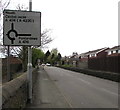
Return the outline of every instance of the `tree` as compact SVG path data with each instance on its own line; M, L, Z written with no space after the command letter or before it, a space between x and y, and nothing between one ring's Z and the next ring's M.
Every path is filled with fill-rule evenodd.
M7 53L7 46L4 46L3 48L2 43L2 41L3 37L2 39L3 35L3 31L2 33L3 29L3 10L7 8L10 3L11 0L0 0L0 52L2 53ZM5 55L7 54L3 54Z
M52 53L51 58L52 59L54 59L55 55L56 54Z
M57 57L56 61L57 59L57 64L61 65L61 59L62 57L60 53L58 53Z
M34 68L37 63L37 61L39 58L42 63L44 59L44 52L43 51L39 49L33 48L32 51L32 64Z
M49 29L45 29L41 34L41 44L40 48L46 48L46 45L52 42L53 40L50 36L51 30Z
M44 58L44 62L47 63L48 62L48 58L50 55L49 49L45 54Z
M7 8L10 3L11 0L3 0L5 1L1 0L0 1L0 40L2 40L2 34L3 22L2 24L3 18L2 20L3 14L3 10ZM0 43L2 44L1 41Z
M62 57L60 53L59 54L57 48L55 48L51 50L51 52L48 57L47 60L48 63L51 63L51 65L57 65L55 64L60 63L61 59L61 57Z
M58 53L57 57L57 61L60 61L62 57L60 53Z
M51 51L51 54L54 54L55 56L59 53L58 52L57 48L53 48Z
M27 67L28 59L28 50L27 46L22 46L22 48L19 54L18 55L19 57L22 61L22 68L24 72L27 71ZM15 48L15 50L16 50L16 49Z
M50 54L49 49L45 54L45 55L47 58Z

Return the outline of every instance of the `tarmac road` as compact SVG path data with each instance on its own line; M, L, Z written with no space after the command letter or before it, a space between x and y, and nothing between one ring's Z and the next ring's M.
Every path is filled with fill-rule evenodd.
M54 81L56 85L64 96L69 104L70 104L72 108L118 108L118 83L111 81L95 77L87 75L82 74L75 72L70 71L55 67L45 67L45 70L48 74L50 78Z

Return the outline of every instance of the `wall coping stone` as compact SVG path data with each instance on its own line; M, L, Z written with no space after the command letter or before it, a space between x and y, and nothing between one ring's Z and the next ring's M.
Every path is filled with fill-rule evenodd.
M15 95L16 91L24 84L27 82L27 72L24 73L20 76L10 81L5 83L5 84L2 85L2 104L6 103L4 102L6 101L11 97Z

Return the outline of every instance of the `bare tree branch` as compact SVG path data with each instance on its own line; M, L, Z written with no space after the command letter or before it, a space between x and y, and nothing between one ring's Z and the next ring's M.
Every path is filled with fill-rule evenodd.
M51 31L51 29L48 29L44 30L41 34L41 46L33 46L33 48L42 48L40 49L45 48L47 47L45 46L54 40L50 37Z
M4 3L3 4L2 11L7 8L10 3L11 0L8 0Z
M26 7L22 4L23 5L19 4L18 4L16 8L18 10L28 10L28 7Z
M0 0L0 53L4 54L6 57L7 53L6 55L7 51L7 46L3 46L2 44L2 40L3 32L2 33L3 29L2 19L3 20L2 18L3 14L3 10L7 8L10 3L11 0Z

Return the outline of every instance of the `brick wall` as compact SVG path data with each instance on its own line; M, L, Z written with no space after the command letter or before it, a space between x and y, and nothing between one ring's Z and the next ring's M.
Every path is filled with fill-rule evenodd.
M21 70L22 70L22 63L20 59L18 58L10 57L10 73L12 74L17 72ZM3 77L7 75L7 58L3 58L2 61L2 75Z

